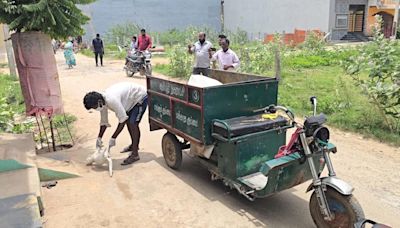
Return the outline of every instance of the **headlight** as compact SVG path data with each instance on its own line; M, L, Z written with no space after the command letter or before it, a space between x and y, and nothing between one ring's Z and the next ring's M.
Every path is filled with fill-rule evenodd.
M314 139L318 139L323 142L327 143L329 140L330 136L330 132L329 132L328 128L324 127L320 127L316 129L313 134Z

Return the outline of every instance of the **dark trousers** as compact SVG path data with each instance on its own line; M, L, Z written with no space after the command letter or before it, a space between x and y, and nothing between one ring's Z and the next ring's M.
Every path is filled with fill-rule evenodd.
M95 58L96 66L98 66L98 57L100 57L100 62L102 67L103 65L103 53L101 52L95 52Z
M204 76L209 76L210 69L208 68L204 68L194 67L193 70L193 72L191 73L196 74L200 74L198 75L202 74Z

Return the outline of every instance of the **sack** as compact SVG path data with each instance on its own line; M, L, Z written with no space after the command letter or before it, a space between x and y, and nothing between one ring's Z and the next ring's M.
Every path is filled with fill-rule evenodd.
M187 84L191 86L203 88L208 87L220 85L224 84L219 81L209 77L200 75L191 75L191 76Z

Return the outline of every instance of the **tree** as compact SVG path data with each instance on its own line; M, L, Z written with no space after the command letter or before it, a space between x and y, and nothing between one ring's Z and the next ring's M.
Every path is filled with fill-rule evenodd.
M45 114L50 120L50 125L53 148L54 152L56 150L55 139L52 126L52 118L57 114L63 114L61 91L59 83L56 62L50 38L61 39L70 36L83 35L82 25L88 23L89 17L85 16L77 6L77 4L88 4L96 0L0 0L0 23L8 24L10 30L14 32L11 36L18 70L21 88L25 103L27 115L32 115L36 116Z
M8 24L10 30L14 30L16 32L40 31L49 35L53 38L65 38L71 35L73 36L83 34L83 30L81 26L87 23L90 18L83 14L79 8L77 8L76 4L88 4L93 2L96 0L0 0L0 23Z

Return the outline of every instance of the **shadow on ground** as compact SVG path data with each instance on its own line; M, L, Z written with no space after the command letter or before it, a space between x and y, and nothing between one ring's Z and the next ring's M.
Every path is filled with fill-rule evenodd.
M307 201L293 194L294 189L290 189L276 194L266 198L258 199L253 202L248 200L234 189L227 187L220 181L211 181L210 174L206 168L202 166L199 162L185 155L180 170L174 170L168 167L165 162L163 157L156 158L155 161L163 167L169 172L173 174L211 201L218 201L228 207L241 216L246 218L256 226L259 227L267 226L270 224L281 224L281 227L314 227L311 217L304 217L304 214L309 214Z

